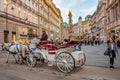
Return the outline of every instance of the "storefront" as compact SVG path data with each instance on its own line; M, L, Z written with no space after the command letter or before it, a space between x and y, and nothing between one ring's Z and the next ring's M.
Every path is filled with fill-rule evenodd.
M19 41L21 44L28 43L28 35L27 37L28 32L28 28L18 27L19 37Z

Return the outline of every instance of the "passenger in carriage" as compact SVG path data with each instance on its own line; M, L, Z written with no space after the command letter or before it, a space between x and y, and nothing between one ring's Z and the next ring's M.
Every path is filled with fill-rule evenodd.
M47 41L48 37L47 33L43 30L42 33L41 39L39 40L43 41Z

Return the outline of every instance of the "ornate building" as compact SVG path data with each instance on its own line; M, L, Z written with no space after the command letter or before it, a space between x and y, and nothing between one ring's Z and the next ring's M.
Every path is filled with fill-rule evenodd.
M97 9L92 16L92 22L91 27L92 35L94 36L98 36L105 41L106 41L107 34L106 33L106 0L99 0L99 2L97 8Z
M82 24L82 19L81 15L78 19L78 22L73 25L73 33L76 38L82 38L83 29Z
M38 32L38 1L36 0L0 0L0 43L3 42L9 42L19 40L20 42L24 42L28 40L28 37L31 36L36 36ZM29 36L28 35L29 33Z
M91 31L91 15L87 15L85 18L85 21L82 22L82 33L83 31L82 35L83 33L83 38L88 38L92 36Z
M27 41L28 41L29 38L34 37L40 37L42 29L46 30L49 36L49 40L50 39L60 38L62 19L60 10L56 7L52 1L53 0L0 0L0 43L4 42L19 41L23 43Z
M120 0L107 0L107 9L106 7L107 15L107 25L106 23L107 31L108 35L115 36L120 36Z
M47 34L49 35L49 39L58 39L62 38L59 36L61 36L60 32L61 34L61 28L63 21L62 19L60 10L58 9L52 1L53 0L39 0L39 21L40 35L42 30L42 29L46 30Z

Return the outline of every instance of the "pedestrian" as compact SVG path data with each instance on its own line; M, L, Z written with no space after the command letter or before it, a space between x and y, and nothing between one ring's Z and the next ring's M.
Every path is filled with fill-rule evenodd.
M116 53L119 55L115 42L115 40L111 38L110 38L108 42L107 41L107 45L109 52L110 64L110 68L114 68L114 60L116 57Z
M90 41L91 42L91 46L93 46L94 41L93 41L92 37Z
M42 32L41 41L47 41L48 37L47 33L43 30Z
M4 50L4 43L1 44L2 50L3 52Z
M95 39L95 45L97 45L97 39Z
M120 50L120 37L118 37L117 40L117 46Z
M82 42L80 41L78 45L78 49L81 51Z

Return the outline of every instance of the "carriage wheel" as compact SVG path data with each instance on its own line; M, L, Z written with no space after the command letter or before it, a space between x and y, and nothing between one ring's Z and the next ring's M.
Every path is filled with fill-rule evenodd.
M74 70L75 66L75 61L73 57L70 53L66 52L62 52L59 54L58 55L56 58L56 65L59 70L64 73L69 73Z
M32 55L28 55L26 61L27 61L27 65L31 67L35 67L37 63L37 62L36 58Z

